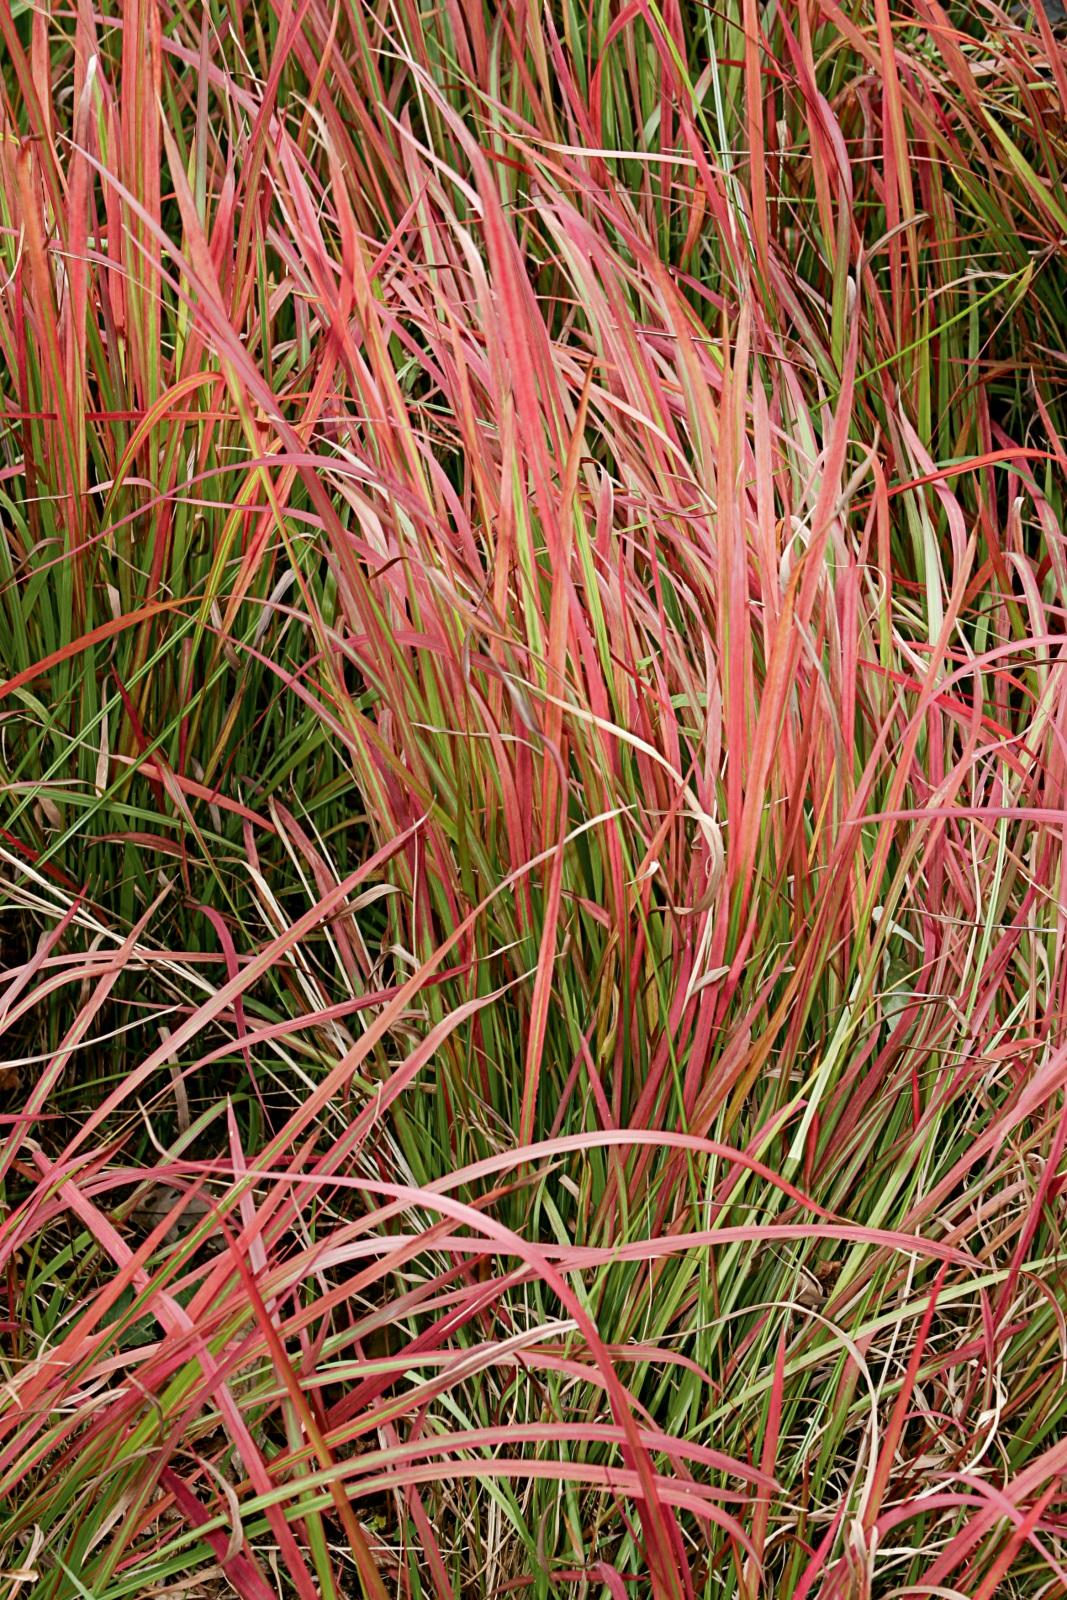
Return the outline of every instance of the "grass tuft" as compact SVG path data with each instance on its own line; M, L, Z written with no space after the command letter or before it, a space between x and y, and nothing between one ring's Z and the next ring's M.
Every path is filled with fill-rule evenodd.
M0 0L0 1267L0 1594L39 1600L160 1595L625 1600L1047 1596L1067 1591L1067 1287L1062 1237L1066 1181L1067 419L1067 51L1051 10L857 0L415 5L82 0L68 9Z

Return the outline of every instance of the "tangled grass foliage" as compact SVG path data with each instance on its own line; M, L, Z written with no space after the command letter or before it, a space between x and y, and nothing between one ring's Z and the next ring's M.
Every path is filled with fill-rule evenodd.
M0 0L0 1022L0 1265L0 1595L20 1600L163 1596L723 1600L1047 1596L1067 1592L1067 1302L1063 1240L1067 1129L1067 678L1064 393L1067 329L1067 55L1044 10L862 0L290 0L191 7L182 0Z

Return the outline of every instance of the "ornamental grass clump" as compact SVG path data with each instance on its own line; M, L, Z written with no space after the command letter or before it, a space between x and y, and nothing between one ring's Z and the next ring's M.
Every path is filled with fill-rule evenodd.
M839 0L384 3L0 2L0 1131L0 1593L22 1600L184 1596L646 1600L1053 1596L1067 1588L1067 1031L1067 539L1067 49L1044 9Z

